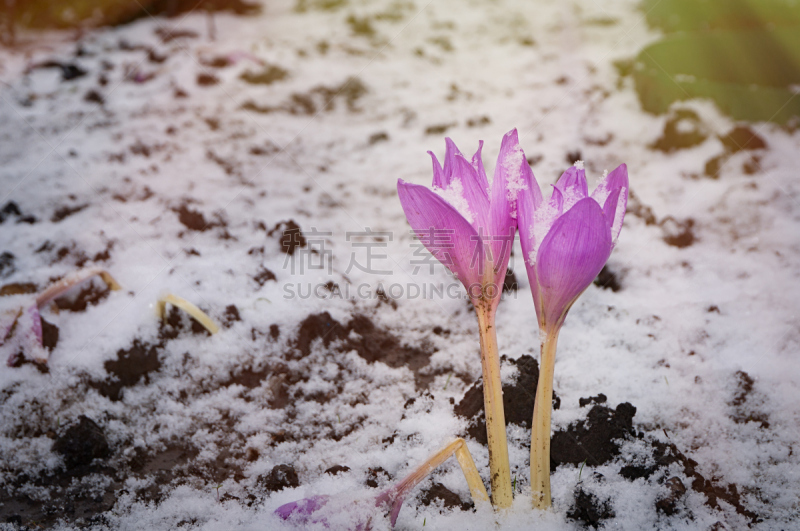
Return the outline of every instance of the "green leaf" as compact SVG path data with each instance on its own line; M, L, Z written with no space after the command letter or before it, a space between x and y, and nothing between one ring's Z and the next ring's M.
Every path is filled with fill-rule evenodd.
M633 74L635 85L643 110L654 113L664 113L674 101L696 98L711 98L723 112L738 120L786 122L793 116L800 116L800 43L800 30L800 26L738 30L722 30L699 33L674 34L645 48L637 57Z

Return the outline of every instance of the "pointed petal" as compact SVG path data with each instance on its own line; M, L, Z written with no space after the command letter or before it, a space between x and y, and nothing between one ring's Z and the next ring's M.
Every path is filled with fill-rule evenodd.
M483 244L474 227L451 205L430 189L398 180L398 195L409 223L423 244L434 256L454 273L464 285L468 287L481 279L485 260Z
M489 186L488 181L485 170L482 160L482 148L484 144L483 140L480 140L478 149L472 158L472 165L475 169L477 173L479 182L484 190L486 190L487 196L488 198L489 192Z
M475 169L466 158L459 154L453 159L453 174L450 180L449 188L455 191L462 191L453 195L464 197L469 208L470 216L466 216L472 225L480 232L481 227L486 230L489 213L489 199L486 187L481 184L477 173ZM453 204L461 212L461 208Z
M520 236L520 242L522 250L523 261L525 265L531 289L537 316L541 319L541 298L539 293L536 269L534 261L529 258L535 246L534 237L534 213L536 208L540 207L542 200L538 184L534 181L528 183L528 188L521 191L518 197L518 225Z
M627 188L628 190L629 186L627 171L627 166L622 164L615 169L600 181L591 195L602 207L605 204L606 200L611 192L616 189Z
M577 202L573 207L556 220L541 244L535 265L543 304L543 316L540 320L549 332L561 326L568 310L576 299L591 283L600 271L610 255L612 249L611 232L601 207L593 199L587 198Z
M428 154L431 156L433 169L433 187L444 188L445 186L443 172L442 168L438 160L435 155L432 151L428 151Z
M611 191L606 200L603 206L604 215L608 224L611 229L615 216L618 201L621 190L617 189ZM612 240L613 238L613 231L612 233Z
M532 171L523 173L522 178L525 186L521 189L517 199L518 214L517 218L523 257L529 279L537 315L540 315L540 299L538 287L538 283L534 261L529 259L535 244L534 215L536 210L540 208L543 202L542 194L538 183Z
M564 172L555 185L562 193L568 208L573 204L588 196L588 186L585 175L586 170L573 166Z
M505 274L515 233L518 223L518 206L520 194L528 190L531 195L524 200L541 201L541 193L523 151L519 146L518 133L515 129L504 135L499 153L492 185L491 216L489 232L492 238L491 243L494 270L499 274Z
M562 193L554 184L553 187L552 194L549 201L551 205L555 208L559 215L563 213L564 207L564 198Z
M604 206L604 210L611 229L611 233L612 241L615 245L621 231L627 206L628 190L626 186L622 188L614 190L608 197Z
M443 188L448 185L453 174L455 163L455 158L458 156L464 157L463 156L451 138L447 137L445 140L446 144L446 150L443 169L444 177L444 184Z

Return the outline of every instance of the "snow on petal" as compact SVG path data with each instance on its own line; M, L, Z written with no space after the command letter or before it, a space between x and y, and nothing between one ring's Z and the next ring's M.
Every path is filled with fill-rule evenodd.
M555 222L561 216L565 209L564 205L565 201L562 192L557 188L553 186L551 198L542 204L533 214L532 230L533 240L531 248L527 256L532 264L537 261L538 252L541 244Z
M588 196L588 185L586 181L585 173L582 162L578 161L581 167L573 166L564 172L555 185L555 187L559 189L563 195L564 201L564 211L569 210L575 203Z
M629 187L626 163L622 164L609 173L604 175L602 179L598 183L591 195L598 203L601 207L604 205L609 195L613 190L625 187L626 189Z
M464 188L461 180L457 178L451 180L449 185L446 189L438 188L432 188L435 192L452 206L471 224L475 221L473 214L470 210L469 204L464 195Z

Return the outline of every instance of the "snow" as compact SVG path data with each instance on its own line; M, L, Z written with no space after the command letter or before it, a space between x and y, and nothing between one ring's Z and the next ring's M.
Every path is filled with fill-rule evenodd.
M461 214L469 223L473 223L473 214L470 210L470 206L464 195L463 184L460 177L453 176L446 190L434 186L435 191Z
M42 310L42 317L61 332L45 375L29 364L0 370L0 488L9 490L20 475L57 474L64 466L49 436L84 414L102 426L120 471L136 452L165 453L181 444L199 450L191 465L212 471L160 486L154 473L127 474L95 529L292 530L271 513L283 503L318 494L368 499L378 492L363 483L368 471L381 466L396 481L466 428L452 410L469 386L458 374L481 375L476 321L462 297L397 298L395 308L374 298L284 298L286 285L366 285L453 284L441 267L412 274L413 241L395 192L397 178L426 185L431 177L426 152L445 135L424 133L430 127L451 124L446 133L462 146L484 139L493 161L504 133L516 127L543 187L564 172L567 154L579 149L590 174L626 162L634 194L661 219L693 219L694 244L681 248L666 244L664 230L629 212L608 265L624 286L617 293L591 285L570 311L559 340L554 386L563 406L552 414L555 431L586 416L577 399L605 392L611 406L628 401L637 407L634 425L678 446L706 477L737 484L744 504L763 519L753 529L790 529L800 505L800 414L796 408L800 369L800 192L796 165L800 135L769 123L750 126L768 142L755 176L741 170L751 153L731 154L717 180L702 177L704 163L723 151L718 138L734 125L709 102L688 102L712 135L699 146L667 154L649 149L669 117L643 114L629 78L619 82L612 61L630 58L655 38L633 0L556 2L528 1L349 2L343 9L299 11L288 0L271 2L260 17L216 16L217 41L207 40L205 14L86 31L80 41L89 54L76 58L73 32L25 36L18 50L0 49L0 207L11 199L38 223L3 222L0 243L16 260L0 283L33 282L40 288L75 269L79 252L91 259L110 246L110 259L101 263L124 287L82 312ZM526 498L529 431L510 426L509 453L519 492L508 515L454 510L420 504L416 490L404 506L395 529L542 529L578 529L567 516L580 471L564 465L552 475L554 510L533 513ZM584 489L612 500L615 517L604 524L607 529L705 529L720 521L730 530L745 527L742 518L727 503L715 511L690 487L685 502L694 519L659 514L652 508L664 485L620 478L618 462L581 471ZM161 368L112 401L87 383L107 378L105 364L137 340L151 344L159 342L154 303L165 292L185 297L222 324L227 306L236 305L241 318L211 337L184 332L160 349ZM342 324L360 312L413 347L435 351L423 372L432 378L427 393L418 389L412 369L368 362L355 351L339 352L317 340L306 357L287 357L302 320L323 311ZM539 335L522 259L511 259L521 289L499 304L497 330L501 355L538 355ZM276 238L265 233L287 219L324 232L332 269L292 270ZM257 386L223 385L234 374L279 363L308 378L290 388L306 397L333 393L328 403L300 399L288 409L268 407L283 383L272 374ZM199 57L246 52L289 71L288 79L269 85L247 85L238 75L258 68L247 61L219 70L202 65ZM345 275L353 248L347 231L391 231L375 267L393 274L373 274L354 267ZM769 427L735 420L736 371L744 371L756 381L746 406L768 416ZM255 480L281 463L297 469L301 486L263 495ZM469 492L454 459L435 472L435 480L467 500ZM91 473L67 486L77 499L106 491L107 473ZM28 68L52 58L79 63L89 75L64 83L56 70ZM248 112L242 105L281 107L296 94L312 99L315 112ZM195 232L180 223L176 210L185 204L214 226ZM163 43L153 32L160 27L191 29L200 36ZM168 57L164 64L148 63L146 51L122 49L120 41L152 47ZM376 36L353 35L346 19L369 16ZM467 441L483 478L489 480L486 447ZM354 76L369 90L349 103L340 87ZM87 207L57 222L49 221L58 207ZM125 71L156 74L144 84L127 81ZM260 286L253 278L264 266L278 277ZM31 481L23 489L36 501L49 495ZM24 296L0 297L0 311L15 307ZM219 77L217 85L197 85L200 72ZM93 88L104 96L103 106L83 99ZM323 471L338 463L351 469L334 477ZM254 491L262 496L251 506L223 495L244 499ZM76 529L78 524L66 515L56 529ZM625 443L624 454L639 456L635 443ZM271 324L280 327L278 340L269 339ZM389 140L370 143L372 135L383 132ZM375 529L388 529L385 519L373 519ZM225 475L225 463L242 473Z
M511 206L511 210L510 214L512 219L516 219L517 216L516 203L517 198L520 191L527 188L521 176L521 166L524 162L524 154L522 149L517 145L508 152L501 163L505 172L506 180L506 192L507 200Z

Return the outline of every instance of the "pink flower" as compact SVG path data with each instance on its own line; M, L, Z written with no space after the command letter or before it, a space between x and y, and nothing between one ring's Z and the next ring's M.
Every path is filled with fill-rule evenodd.
M628 193L627 167L624 163L605 176L589 196L583 163L579 161L567 170L553 187L552 197L545 202L533 174L525 175L525 186L519 198L519 227L521 243L541 331L553 333L561 327L568 311L577 298L591 283L608 259L620 233L626 209Z
M452 140L446 139L447 150L443 169L433 154L433 189L398 181L398 195L409 223L420 240L433 255L453 272L466 288L477 314L480 336L485 408L493 504L502 508L509 507L513 500L505 426L495 322L495 314L500 298L517 225L518 196L535 179L519 144L516 129L504 135L495 170L495 176L490 188L481 159L482 141L470 163L458 150Z
M551 506L550 469L550 437L554 366L557 342L560 329L571 306L598 274L609 257L621 230L627 203L628 189L627 167L623 164L604 177L589 197L583 163L579 161L566 171L554 186L550 199L545 202L537 183L531 174L519 199L519 224L521 243L540 329L541 349L540 375L537 387L532 424L530 476L533 507L546 508Z
M443 168L432 152L433 174L433 188L408 183L398 179L398 194L409 223L422 243L435 257L452 271L465 286L472 301L477 306L482 302L496 309L502 288L517 224L517 199L520 192L533 177L523 152L519 146L516 130L511 130L503 139L493 182L490 187L481 158L482 140L471 162L462 155L451 139L446 138L446 153Z

